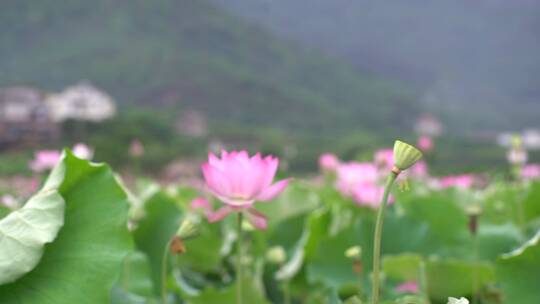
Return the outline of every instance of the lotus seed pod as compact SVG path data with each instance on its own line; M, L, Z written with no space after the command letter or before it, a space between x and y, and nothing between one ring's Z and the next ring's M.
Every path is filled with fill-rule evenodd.
M422 154L420 150L419 150L413 146L398 140L394 143L394 166L401 171L405 170L409 168L422 158Z
M466 213L471 216L475 216L479 215L482 211L481 205L474 203L468 205L464 208Z
M362 251L360 246L354 246L349 248L345 251L345 255L347 258L354 259L360 259L361 257Z
M183 240L189 239L198 236L199 232L199 228L197 224L195 223L190 219L185 219L181 224L176 234L176 236Z
M266 256L268 261L274 264L281 264L285 262L286 258L286 253L282 246L276 246L269 249Z
M522 139L520 135L518 134L514 134L512 137L512 147L518 149L522 147Z

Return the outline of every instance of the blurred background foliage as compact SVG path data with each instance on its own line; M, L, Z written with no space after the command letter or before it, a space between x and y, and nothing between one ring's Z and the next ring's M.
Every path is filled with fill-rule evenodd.
M503 150L493 148L493 133L510 125L500 117L512 117L516 128L526 123L531 112L537 109L536 103L507 103L501 108L499 100L486 108L485 96L476 102L458 96L452 103L458 112L438 104L427 106L424 101L428 82L419 82L419 74L390 73L384 69L383 58L354 60L332 50L344 47L339 42L343 35L357 42L356 34L334 26L322 29L319 44L299 39L292 29L284 34L274 19L276 12L288 8L297 12L301 1L271 4L265 1L248 4L244 1L233 1L229 4L216 1L135 0L57 1L8 0L3 2L0 12L0 86L29 85L47 91L57 91L80 80L89 81L112 96L120 105L116 119L99 125L80 126L81 122L68 122L63 125L62 145L83 141L97 148L97 158L119 166L125 165L127 145L136 137L145 144L146 154L140 165L150 172L156 172L165 164L177 157L189 157L208 150L208 142L219 141L233 147L245 147L282 156L290 162L290 169L300 172L313 171L317 155L330 150L345 158L359 158L358 151L368 153L377 147L386 146L396 137L414 140L412 129L417 118L423 111L432 111L441 117L445 126L445 136L431 165L434 171L451 172L492 169L503 164ZM185 136L175 131L175 123L182 113L193 110L203 113L208 118L209 131L202 139ZM7 173L21 168L21 155L7 154L1 162ZM351 3L335 7L328 15L330 21L339 19ZM305 7L301 12L307 19L304 26L313 24L314 8ZM486 135L481 129L463 133L463 125L492 127ZM287 14L283 24L299 25ZM401 7L395 4L388 12L394 15ZM335 44L327 31L336 31ZM357 33L363 37L368 29L362 28ZM434 59L426 57L426 65L431 66ZM318 0L313 7L326 8ZM441 9L429 6L427 12ZM533 99L534 91L526 99Z

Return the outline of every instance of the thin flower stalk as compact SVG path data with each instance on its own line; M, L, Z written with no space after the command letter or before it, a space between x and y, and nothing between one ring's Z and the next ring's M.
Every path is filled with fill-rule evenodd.
M416 148L408 144L401 141L396 141L394 145L393 155L394 165L387 179L381 204L378 211L375 228L373 250L373 273L372 296L372 304L379 304L380 292L380 263L382 231L385 212L391 189L395 181L401 172L409 168L422 158L422 153Z
M419 265L419 276L420 288L421 296L424 302L424 304L430 304L429 294L429 290L427 277L426 264L423 258L422 258Z
M167 289L167 281L168 275L167 273L168 265L169 249L172 241L168 241L164 248L162 259L161 279L162 283L161 290L162 302L163 304L167 304L168 303L167 296L168 298Z
M373 304L379 304L380 276L380 256L381 248L382 230L385 211L391 189L399 173L392 171L387 180L383 197L382 202L379 208L377 216L374 239L373 256L373 277L372 294Z
M237 277L236 292L236 299L237 304L243 304L243 292L242 288L243 280L243 254L244 256L243 249L243 228L242 230L243 213L238 211L237 218L237 249L236 272Z

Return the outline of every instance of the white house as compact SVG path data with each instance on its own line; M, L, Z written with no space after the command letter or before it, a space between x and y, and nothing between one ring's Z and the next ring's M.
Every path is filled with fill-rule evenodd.
M38 90L28 87L8 87L10 88L0 89L0 122L28 122L37 119L39 119L42 115L45 119L47 115L47 108L42 98L42 94Z
M49 115L47 106L44 100L44 96L39 90L28 87L19 86L0 89L0 148L4 147L30 145L49 142L56 140L60 134L60 129L58 125L52 121Z
M82 83L66 88L63 92L56 94L49 95L46 100L47 105L49 109L49 114L53 121L59 122L64 121L69 119L90 121L97 122L112 118L116 113L116 108L115 103L111 97L105 93L99 90L87 82Z

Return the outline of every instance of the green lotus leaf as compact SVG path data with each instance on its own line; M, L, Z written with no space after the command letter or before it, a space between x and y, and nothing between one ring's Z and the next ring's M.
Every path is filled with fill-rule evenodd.
M540 292L538 288L538 275L540 272L540 230L535 236L519 248L508 254L504 255L498 259L496 268L497 272L497 278L501 283L506 303L520 304L531 303L540 303Z
M426 274L428 281L428 288L431 299L443 302L450 295L468 295L472 294L475 288L480 289L484 286L494 283L494 266L485 262L474 263L474 262L452 259L444 259L432 258L426 260ZM400 255L386 256L383 261L383 269L388 278L399 282L412 281L418 281L419 269L419 265L422 259L419 255L413 254L398 254Z
M51 174L44 187L45 192L27 204L28 207L51 204L60 195L65 203L64 225L53 242L46 245L41 259L34 269L14 282L0 286L0 304L37 304L110 303L110 292L122 268L122 262L127 253L132 249L131 239L127 229L128 202L125 192L117 182L110 168L102 164L95 164L77 158L67 151ZM48 199L42 195L50 195Z
M43 254L45 244L53 241L64 223L64 200L56 190L44 190L33 197L26 203L24 207L11 213L4 218L0 220L0 285L12 282L29 272L37 266Z
M237 303L236 296L236 283L222 289L217 289L210 287L203 290L198 294L194 296L185 294L183 299L190 304L207 304L212 303L229 304L233 304ZM255 278L246 277L242 282L242 295L243 303L256 304L267 304L270 303L266 300L262 290L257 286Z
M182 212L178 207L174 199L163 191L157 191L144 202L144 216L138 224L137 228L133 232L136 247L148 257L155 294L159 295L161 291L162 281L162 275L161 277L163 253L170 239L176 232L181 221Z
M150 267L148 259L145 254L137 251L131 253L126 257L122 266L122 273L119 278L118 281L111 291L111 304L141 304L160 303L161 299L158 300L154 293L153 283L150 274Z

